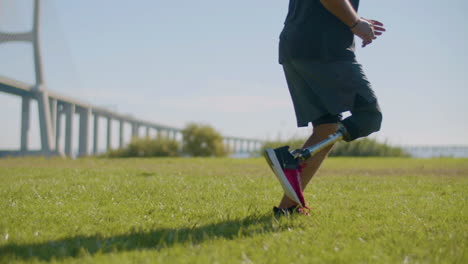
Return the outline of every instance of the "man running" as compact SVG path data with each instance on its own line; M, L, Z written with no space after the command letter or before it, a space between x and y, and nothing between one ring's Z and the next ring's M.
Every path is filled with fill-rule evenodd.
M355 59L354 34L362 39L362 47L369 45L385 30L382 23L378 21L365 19L358 16L357 12L360 0L290 0L289 9L283 30L280 36L279 55L279 62L282 64L294 107L298 126L303 128L312 122L313 128L313 133L304 144L303 149L316 145L335 133L339 132L340 138L348 142L380 130L382 115L375 95L360 65ZM300 202L303 190L317 171L334 144L330 144L309 158L305 157L299 166L287 168L285 157L284 150L268 150L266 156L276 175L280 178L287 179L285 193L278 207L273 208L275 214L287 214L300 211L301 207L305 207L305 202ZM342 121L342 112L351 111L351 115ZM299 175L298 180L293 180L295 173ZM278 165L275 171L274 164Z

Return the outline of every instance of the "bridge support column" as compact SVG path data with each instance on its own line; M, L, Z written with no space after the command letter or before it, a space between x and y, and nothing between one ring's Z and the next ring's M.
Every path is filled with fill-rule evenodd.
M119 148L123 148L124 140L124 121L122 120L120 120L119 125Z
M41 150L45 153L50 154L55 148L54 131L52 131L51 113L50 109L49 98L47 92L43 91L38 91L37 95L39 118L40 127L41 143Z
M93 134L93 153L95 156L98 152L98 145L99 135L98 137L99 131L99 116L98 114L94 114Z
M139 125L136 123L132 123L132 139L135 138L137 138L139 134Z
M80 114L79 135L79 149L78 154L80 157L89 155L88 149L89 137L89 121L91 114L91 110L87 108L83 108Z
M49 98L49 103L50 113L51 123L52 131L56 131L56 127L57 111L57 100L53 98ZM56 135L55 133L54 135Z
M23 95L22 100L22 107L21 136L21 151L25 152L26 151L28 150L30 122L30 98Z
M73 157L73 129L74 123L75 105L73 104L66 104L65 107L65 136L65 152L66 156L71 157Z
M61 104L57 104L55 126L55 146L57 153L59 153L61 155L65 154L62 152L60 144L61 140L61 123L62 123L61 119L63 111L63 105Z
M111 143L112 129L111 125L112 121L111 117L108 117L107 120L107 142L106 147L108 151L111 149Z

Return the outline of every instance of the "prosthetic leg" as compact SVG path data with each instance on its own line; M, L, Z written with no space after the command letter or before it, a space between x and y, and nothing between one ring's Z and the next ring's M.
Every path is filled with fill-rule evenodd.
M312 146L306 148L289 151L289 146L286 146L275 149L275 150L282 158L283 163L282 166L286 168L295 169L299 169L300 163L304 161L326 148L348 137L347 134L346 129L341 125L337 132L331 135L326 139Z
M303 166L303 161L304 161L329 146L341 140L346 137L347 133L345 127L340 127L336 133L331 135L325 140L313 146L307 148L290 151L289 146L285 146L274 149L265 149L265 156L270 167L279 180L286 195L292 200L302 207L307 208L302 192L301 181L301 174Z
M302 149L298 149L291 151L291 155L297 160L304 161L314 155L326 148L330 146L343 139L343 132L339 131L335 132L337 133L331 135L326 139L315 145Z

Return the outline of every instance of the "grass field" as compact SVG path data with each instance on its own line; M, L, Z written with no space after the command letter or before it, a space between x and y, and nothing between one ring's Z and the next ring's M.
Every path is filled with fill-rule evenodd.
M29 262L94 263L468 263L468 159L447 159L330 158L304 194L312 210L310 217L303 216L275 219L270 211L281 195L281 189L263 159L88 159L70 160L29 158L25 159L0 159L0 263Z

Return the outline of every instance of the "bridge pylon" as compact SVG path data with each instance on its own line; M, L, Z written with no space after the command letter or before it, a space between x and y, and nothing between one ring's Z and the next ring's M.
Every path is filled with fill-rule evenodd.
M56 151L55 142L55 132L53 129L53 124L55 120L51 120L56 115L52 113L51 108L54 100L49 97L44 79L40 40L41 4L41 0L34 0L33 5L33 24L31 30L26 32L0 32L0 44L11 42L26 42L31 43L33 48L35 84L27 88L31 91L22 95L21 124L21 147L18 155L39 154L44 154L48 155L61 154ZM30 127L30 104L32 98L38 101L38 109L40 129L41 149L38 153L37 152L29 153L29 144L28 140ZM3 86L8 85L3 82Z

